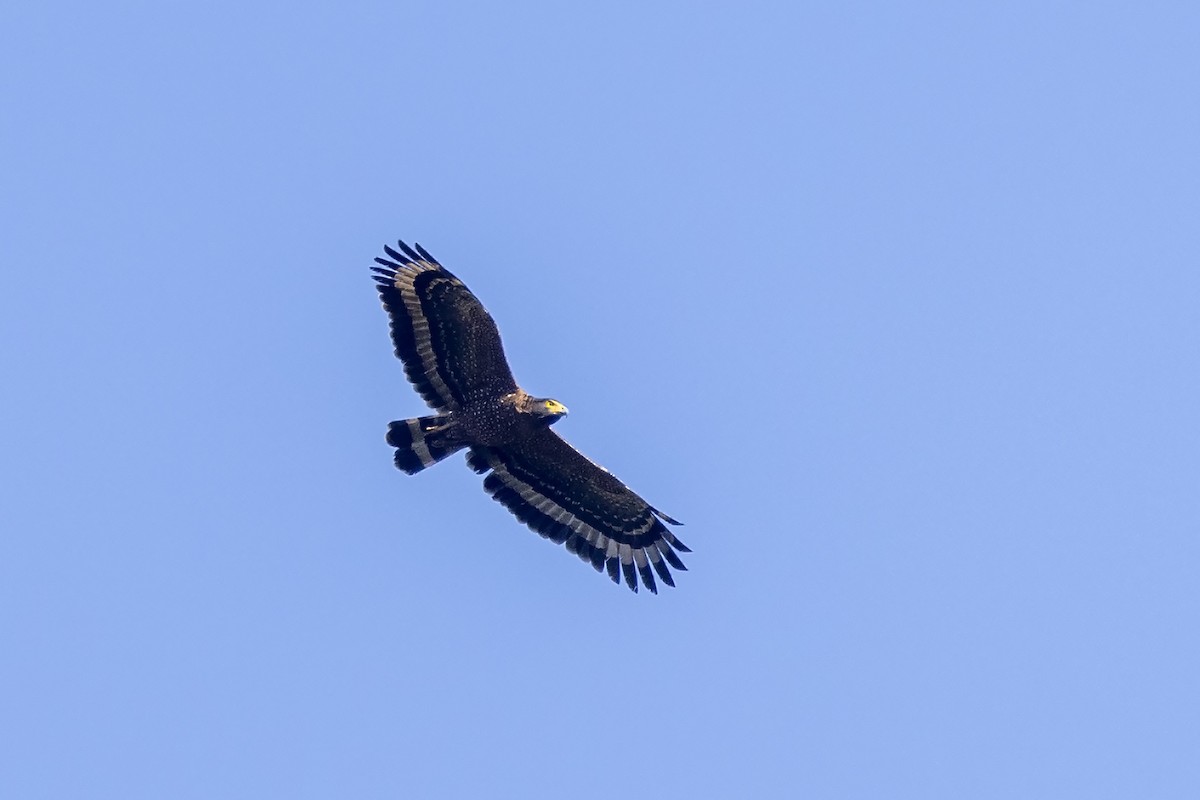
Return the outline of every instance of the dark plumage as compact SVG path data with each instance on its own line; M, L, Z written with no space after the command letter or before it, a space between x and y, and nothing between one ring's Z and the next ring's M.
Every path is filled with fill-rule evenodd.
M391 422L386 441L396 449L395 466L412 475L467 447L469 467L486 476L483 488L533 530L571 551L619 584L621 576L635 592L639 582L656 594L655 574L667 585L675 586L669 568L687 570L675 551L691 552L663 523L682 524L653 508L605 469L586 458L549 428L568 411L553 399L532 397L518 386L507 363L496 324L468 288L423 249L398 242L398 250L385 246L386 258L376 258L375 277L381 299L390 318L393 343L410 382L437 415Z

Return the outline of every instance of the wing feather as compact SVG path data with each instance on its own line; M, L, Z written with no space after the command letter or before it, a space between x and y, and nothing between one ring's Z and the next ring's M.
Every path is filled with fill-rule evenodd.
M642 586L657 594L655 574L669 587L675 584L667 565L682 571L687 569L672 548L691 552L664 524L664 519L679 524L662 515L610 473L581 454L547 427L518 442L504 447L472 447L467 463L478 473L488 473L483 488L535 532L562 545L598 570L606 567L609 577L618 584L621 579L636 593L640 576Z
M457 410L473 399L506 394L516 390L516 383L506 360L498 330L491 316L466 286L417 244L416 251L401 241L397 250L385 245L386 258L375 258L379 266L373 268L381 300L390 317L392 338L396 354L404 364L406 375L423 399L433 408L442 412Z

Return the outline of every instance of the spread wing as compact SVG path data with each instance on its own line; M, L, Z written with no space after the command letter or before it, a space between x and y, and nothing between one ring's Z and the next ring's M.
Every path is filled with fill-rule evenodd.
M417 244L415 251L400 240L398 250L385 246L387 257L374 259L380 266L372 268L382 302L389 315L396 355L403 361L407 377L430 407L442 412L458 410L471 399L503 395L515 391L517 386L506 360L497 327L488 312L466 286Z
M512 445L497 447L472 447L467 463L478 473L489 472L483 488L532 529L555 543L565 543L567 549L600 570L604 566L612 580L619 583L621 571L628 586L636 593L638 584L635 568L646 588L657 594L654 572L668 585L675 586L667 564L678 570L687 570L675 551L691 552L663 523L681 524L650 506L608 471L591 461L547 427Z

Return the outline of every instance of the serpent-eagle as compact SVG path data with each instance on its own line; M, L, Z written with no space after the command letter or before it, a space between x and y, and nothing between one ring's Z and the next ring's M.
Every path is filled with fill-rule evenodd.
M533 397L518 386L507 363L495 321L469 289L418 244L411 248L400 240L398 250L385 245L386 258L377 257L373 270L383 305L389 316L392 341L410 382L436 415L390 422L386 440L395 449L395 465L412 475L466 447L468 466L485 477L484 489L534 531L571 551L619 584L622 573L628 587L637 592L639 574L644 587L657 594L655 572L666 585L675 586L669 567L687 570L676 551L691 552L663 523L682 524L653 507L605 469L591 461L549 428L568 412L557 400Z

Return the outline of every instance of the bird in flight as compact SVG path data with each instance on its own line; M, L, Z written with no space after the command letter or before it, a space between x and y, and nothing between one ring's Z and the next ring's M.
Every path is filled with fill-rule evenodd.
M436 414L389 423L386 441L395 449L394 464L410 476L465 448L468 464L476 473L485 474L484 489L531 529L578 556L619 584L622 576L631 590L638 591L638 578L651 593L657 593L655 574L668 586L675 586L670 569L687 570L676 551L691 552L666 526L682 524L653 507L604 468L589 460L549 427L567 414L566 406L554 399L533 397L518 386L509 368L495 321L471 291L418 244L411 248L401 240L395 249L387 245L372 270L384 308L389 316L392 341L410 382Z

